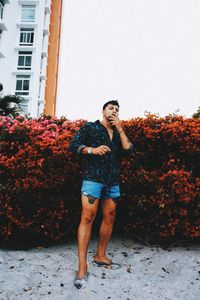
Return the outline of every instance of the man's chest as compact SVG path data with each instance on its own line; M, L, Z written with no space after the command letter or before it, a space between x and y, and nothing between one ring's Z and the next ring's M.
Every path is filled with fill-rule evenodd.
M108 130L103 128L93 127L88 133L88 145L90 142L90 146L93 147L97 147L101 145L106 145L111 146L115 148L118 146L119 141L115 131L113 130Z

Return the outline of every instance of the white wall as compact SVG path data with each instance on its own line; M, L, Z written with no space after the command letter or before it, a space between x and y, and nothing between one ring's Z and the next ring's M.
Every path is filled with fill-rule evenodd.
M58 90L57 116L65 115L70 119L82 118L89 120L94 120L101 117L102 104L111 99L119 99L121 106L121 118L126 119L143 115L146 110L154 113L158 113L163 116L180 109L179 113L188 117L192 115L200 105L200 1L195 0L64 0L63 22L61 46L60 67Z

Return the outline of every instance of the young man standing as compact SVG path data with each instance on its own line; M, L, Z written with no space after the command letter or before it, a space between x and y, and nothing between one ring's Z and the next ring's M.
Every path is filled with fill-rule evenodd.
M103 117L102 121L88 122L80 128L70 143L68 149L72 152L81 155L83 174L81 191L82 209L81 219L78 230L78 250L79 266L78 271L75 277L74 284L77 288L81 288L87 280L88 275L87 252L91 234L92 224L96 215L99 201L101 201L103 214L103 218L100 229L100 236L96 254L93 261L99 265L111 265L112 261L106 256L106 251L107 245L110 239L115 219L117 204L120 198L119 177L119 159L130 155L134 150L134 146L127 137L122 127L119 117L119 103L115 99L104 103L102 113Z

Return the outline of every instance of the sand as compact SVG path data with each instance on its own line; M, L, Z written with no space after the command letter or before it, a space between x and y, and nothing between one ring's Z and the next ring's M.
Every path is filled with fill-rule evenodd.
M151 246L145 244L126 237L115 237L113 236L108 245L107 254L113 261L121 264L121 267L109 269L104 267L99 267L92 262L98 242L97 236L90 241L88 252L89 271L90 273L87 285L81 289L77 289L73 284L74 277L78 267L77 248L77 240L71 240L65 244L53 246L46 248L36 248L24 251L15 251L0 249L0 299L36 299L75 300L84 299L88 300L96 299L102 300L106 299L139 300L155 300L159 299L174 300L178 299L183 300L200 300L200 243L186 243L176 246L161 247L157 245Z

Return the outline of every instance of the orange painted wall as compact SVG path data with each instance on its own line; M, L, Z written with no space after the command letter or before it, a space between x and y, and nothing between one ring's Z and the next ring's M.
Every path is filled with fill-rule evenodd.
M60 48L61 22L62 24L62 0L52 0L51 5L50 27L50 31L48 51L48 55L47 70L46 74L47 78L46 80L45 95L45 101L44 112L46 115L50 115L55 116L56 108L57 85L58 79L59 56Z

